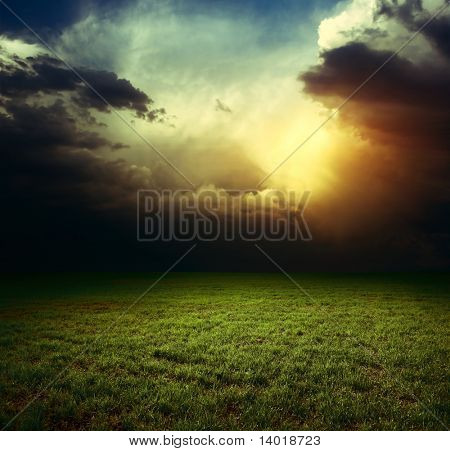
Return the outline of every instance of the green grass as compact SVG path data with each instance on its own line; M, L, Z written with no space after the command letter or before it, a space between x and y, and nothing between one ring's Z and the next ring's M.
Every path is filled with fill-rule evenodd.
M157 278L156 274L86 274L4 277L1 284L0 385L0 423L4 425L41 391L41 396L10 425L8 429L116 429L175 430L271 429L275 430L442 429L448 424L448 375L449 275L293 275L312 297L308 298L281 274L169 274L136 305L120 317L121 313ZM48 388L44 389L67 364L68 370Z

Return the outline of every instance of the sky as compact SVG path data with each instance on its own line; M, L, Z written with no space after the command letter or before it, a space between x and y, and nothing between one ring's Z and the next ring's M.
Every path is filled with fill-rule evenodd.
M311 191L311 197L305 214L313 239L308 242L264 243L270 253L288 270L443 270L449 267L449 150L450 8L443 9L408 45L404 45L444 4L444 0L296 0L131 0L35 1L10 0L0 3L0 119L3 222L1 234L4 270L67 269L111 270L115 269L164 270L185 251L187 243L141 243L136 241L136 192L140 189L189 189L187 182L150 147L154 147L199 188ZM201 243L181 269L247 271L272 269L250 243ZM268 178L264 179L316 129L317 133ZM349 100L348 96L389 59L385 65ZM334 116L324 127L319 126L334 112ZM82 83L80 75L96 92Z

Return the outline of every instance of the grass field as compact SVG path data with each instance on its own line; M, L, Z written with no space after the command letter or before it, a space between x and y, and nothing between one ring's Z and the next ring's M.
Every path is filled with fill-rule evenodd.
M3 278L1 285L1 330L0 423L5 425L64 368L69 368L7 428L12 429L116 429L177 430L270 429L274 430L443 429L449 420L448 375L449 275L292 275L311 294L310 299L281 274L204 274L174 273L167 276L131 309L121 314L159 276L155 274L61 274Z

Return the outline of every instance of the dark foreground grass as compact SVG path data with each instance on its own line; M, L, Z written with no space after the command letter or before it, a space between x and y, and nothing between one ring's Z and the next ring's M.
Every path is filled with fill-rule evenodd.
M445 275L293 275L311 295L311 300L280 274L169 274L111 328L121 314L158 276L154 274L53 275L3 278L1 290L1 330L0 423L5 425L68 364L68 370L10 425L8 429L139 429L156 430L286 429L303 430L342 429L443 429L448 423L448 378L447 367L449 304L449 277Z

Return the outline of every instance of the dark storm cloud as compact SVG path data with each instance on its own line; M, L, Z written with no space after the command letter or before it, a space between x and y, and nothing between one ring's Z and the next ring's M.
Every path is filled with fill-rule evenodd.
M19 268L38 269L42 267L87 269L90 263L111 260L115 251L118 261L135 245L135 198L137 189L153 187L170 179L167 171L161 170L157 180L149 169L137 167L122 159L111 160L101 157L101 149L116 150L126 148L126 144L112 142L107 137L107 127L97 121L91 112L107 110L93 99L76 77L52 57L42 56L24 59L4 54L0 71L0 135L2 145L0 155L0 203L2 210L0 241L3 255L2 264L7 271ZM114 107L131 111L139 117L153 113L147 106L152 103L149 97L126 80L121 79L111 72L82 69L83 73L107 98ZM154 114L153 121L161 120L163 109Z
M450 24L447 18L442 17L429 25L423 33L441 54L441 58L435 58L433 62L415 63L397 54L347 102L338 113L341 124L358 133L363 140L370 143L370 150L348 157L344 148L336 172L337 181L334 199L320 206L320 217L333 216L330 211L340 215L340 236L352 234L352 247L359 245L374 262L383 260L381 253L387 255L390 262L397 258L407 267L410 262L427 267L445 267L449 265L450 221L448 214L450 202L448 175L450 167L450 110L447 105L450 94L450 64L446 37L449 32ZM393 54L392 50L375 50L360 41L322 52L320 63L298 76L304 85L304 91L330 109L337 107ZM387 15L415 30L430 16L419 1L408 1L400 6L395 2L380 2L379 14Z
M57 61L51 58L44 56L37 58L20 59L16 56L13 58L16 65L11 65L3 64L2 70L0 74L0 90L1 95L12 97L27 97L32 94L40 92L43 93L49 93L55 91L72 91L76 89L76 81L72 73L68 74L66 70L58 66Z
M146 119L151 122L164 120L165 111L163 108L151 109L153 101L147 94L135 87L127 79L121 79L113 72L83 68L75 68L81 78L57 59L44 55L29 57L25 59L14 57L14 65L4 65L0 73L0 94L10 97L23 98L39 93L50 94L67 92L72 93L74 101L83 108L93 108L99 111L109 112L111 107L118 109L125 109L134 111L137 117ZM84 80L91 86L85 85ZM99 93L103 98L99 98Z
M93 150L111 144L96 133L79 129L75 120L67 111L62 100L57 100L49 106L31 106L24 102L12 101L5 101L3 106L7 114L0 114L0 129L2 133L2 141L5 152L30 151L38 152L50 148L63 148L88 149Z
M448 142L448 125L450 118L448 103L450 96L450 86L448 82L450 71L447 67L414 64L408 60L396 56L364 86L342 111L342 115L350 118L364 128L388 139L414 147L423 146L444 147ZM304 82L304 91L331 107L335 107L376 70L393 54L389 51L380 51L371 49L362 43L351 43L345 46L329 50L322 54L322 63L299 76L300 80Z
M320 64L301 74L299 78L304 84L304 90L332 109L349 96L352 91L383 65L387 58L391 59L351 100L341 111L341 117L351 123L355 124L376 142L383 141L411 150L423 150L422 154L448 150L450 114L448 103L450 96L450 17L441 14L428 24L421 32L435 47L443 58L435 58L434 62L415 63L396 54L392 59L392 50L373 50L366 43L355 42L323 52ZM407 0L401 4L396 0L379 0L376 16L386 16L404 25L412 31L416 31L431 17L431 13L423 8L422 0Z
M153 101L142 91L133 87L129 81L124 79L119 79L115 73L104 71L81 69L79 73L90 85L106 99L110 105L116 108L134 110L138 117L143 118L148 111L148 107ZM81 106L94 108L100 111L107 111L109 107L89 86L83 86L78 95L77 100Z
M424 9L422 0L406 0L403 4L398 4L397 0L379 0L377 15L384 16L396 19L404 25L411 31L415 31L421 27L429 20L431 16L430 12ZM440 15L427 25L422 32L443 55L450 58L450 17L446 16ZM447 0L441 4L443 5Z
M366 101L373 101L377 100L388 103L407 103L412 106L417 105L428 107L444 108L447 103L445 95L449 93L450 89L448 85L447 71L438 66L422 65L415 64L396 55L358 94L355 100ZM312 94L326 96L337 95L341 97L347 97L360 84L386 61L392 55L392 51L382 51L370 49L365 43L351 43L347 45L326 51L321 55L323 62L298 77L305 82L305 89Z
M0 128L2 143L1 160L5 169L4 177L14 184L17 178L38 178L50 184L57 180L63 185L72 186L80 186L80 181L89 181L87 188L103 186L103 190L107 185L109 191L140 187L149 187L149 175L121 160L114 162L105 160L93 152L104 147L116 150L129 147L121 143L114 143L99 133L100 129L106 129L89 113L88 108L104 111L108 111L88 94L84 85L68 70L53 58L43 55L23 60L19 58L5 59L0 74L1 97ZM110 72L80 69L89 81L108 96L108 102L116 108L131 110L141 117L150 113L147 107L152 101L145 93L136 88L127 80L119 79L116 74ZM6 171L6 163L10 169L13 165L18 172ZM159 115L155 115L154 120L159 119ZM69 93L69 98L62 96ZM47 168L52 168L47 174ZM25 177L23 171L28 172Z

